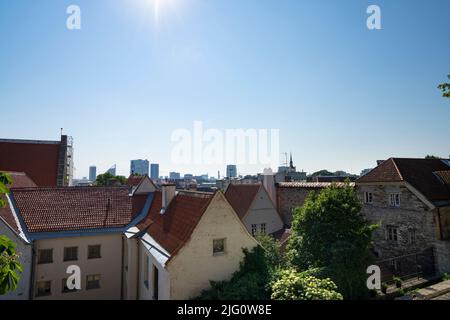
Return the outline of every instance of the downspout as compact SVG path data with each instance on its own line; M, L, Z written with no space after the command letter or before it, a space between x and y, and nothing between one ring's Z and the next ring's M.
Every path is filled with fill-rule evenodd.
M30 278L29 299L29 300L33 300L34 296L34 283L35 267L35 263L36 261L35 256L36 252L35 247L35 243L33 240L32 244L31 253L31 259Z
M438 221L439 226L439 230L440 240L444 240L443 237L443 232L442 228L441 219L440 209L441 208L437 207Z

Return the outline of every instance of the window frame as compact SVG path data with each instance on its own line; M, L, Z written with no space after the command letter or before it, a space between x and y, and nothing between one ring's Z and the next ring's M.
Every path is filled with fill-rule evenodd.
M265 223L261 223L260 226L260 233L263 234L267 234L266 232L267 228L267 224Z
M52 281L50 280L45 280L41 281L37 281L36 284L36 288L35 297L39 297L50 296L52 295ZM42 283L49 284L49 292L47 293L40 293L39 283L40 284Z
M49 264L53 263L53 248L49 248L47 249L38 249L38 259L37 264ZM50 259L45 261L42 261L41 257L41 253L43 253L44 252L50 252Z
M102 258L101 249L101 244L97 244L95 245L88 245L87 259L89 260L94 259L100 259ZM92 256L90 255L91 251L91 248L95 248L93 247L97 247L99 248L98 252L98 256Z
M367 204L373 204L373 193L368 191L365 191L364 194L364 203Z
M215 256L224 255L226 252L226 238L221 238L219 239L213 239L213 256ZM221 251L216 251L216 248L215 243L218 241L222 241L223 245L222 243L223 250Z
M256 224L252 224L251 227L251 233L254 237L257 233L258 231L258 225Z
M78 246L73 246L71 247L64 247L63 251L63 261L66 262L74 261L78 261L78 255L79 251L78 250ZM68 257L67 251L68 252L69 250L73 250L74 248L76 252L75 257Z
M86 290L91 290L100 289L101 287L101 275L99 274L91 274L86 276ZM90 287L89 284L91 281L90 282L89 277L98 277L98 279L96 280L94 279L93 281L96 281L98 283L98 286L94 287Z
M399 228L395 226L386 226L387 230L387 235L386 240L397 243L399 242Z
M396 192L389 194L389 203L390 207L392 207L397 208L401 206L400 193Z

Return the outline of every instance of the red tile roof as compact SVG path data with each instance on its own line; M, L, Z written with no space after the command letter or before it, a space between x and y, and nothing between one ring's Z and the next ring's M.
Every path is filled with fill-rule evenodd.
M256 195L260 189L262 185L260 184L230 184L227 189L225 193L225 197L239 217L241 219L243 219L250 207L253 202Z
M4 172L8 174L9 174L13 182L13 184L12 185L8 185L9 188L20 188L37 187L37 186L31 178L26 175L26 173L22 172Z
M29 233L40 232L53 232L73 230L82 230L100 228L107 228L122 227L128 224L131 220L133 215L132 202L128 188L124 187L120 188L108 187L62 187L58 188L33 188L11 189L11 194L14 198L15 203Z
M50 141L30 141L8 140L0 140L0 170L9 171L25 172L37 185L42 187L57 186L58 157L61 143Z
M127 180L127 185L130 186L138 186L141 182L143 180L144 176L131 175Z
M164 214L159 214L162 207L162 195L161 191L156 191L153 202L147 215L137 226L140 231L145 231L152 237L166 250L173 256L189 239L194 229L200 220L214 195L211 193L185 192L178 192L170 203Z
M446 175L440 175L440 172L448 172L450 168L450 160L444 159L422 159L400 158L390 158L365 175L358 179L356 183L372 183L395 182L407 182L425 196L429 201L433 202L446 201L450 200L450 185L445 183Z
M333 185L339 187L344 187L348 184L344 182L279 182L281 183L277 183L277 187L280 188L293 188L314 189L320 189L330 187ZM349 182L350 187L355 185L355 183L353 182Z

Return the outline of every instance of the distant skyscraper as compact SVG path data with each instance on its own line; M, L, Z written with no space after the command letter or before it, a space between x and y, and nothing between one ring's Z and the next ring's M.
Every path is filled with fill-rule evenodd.
M157 180L159 177L159 164L151 164L151 173L150 175L151 179Z
M229 178L236 178L237 176L237 169L236 165L227 165L226 172L226 177Z
M96 179L96 166L90 166L89 169L89 180L91 181L95 181Z
M106 171L106 173L110 173L111 175L116 176L116 165L114 165Z
M149 173L149 161L147 160L137 159L139 160L131 160L130 167L130 175L136 174L139 175L148 175Z
M172 180L179 180L181 178L181 174L177 172L170 172L169 174L169 178Z

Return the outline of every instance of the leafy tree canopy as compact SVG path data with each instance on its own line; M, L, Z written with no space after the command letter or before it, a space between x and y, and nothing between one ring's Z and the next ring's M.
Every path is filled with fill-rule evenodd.
M12 185L12 181L11 177L7 173L1 172L0 173L0 207L4 207L6 204L6 202L4 198L4 195L9 193L8 187L6 186L11 185Z
M443 95L443 97L450 98L450 83L443 83L439 85L438 84L438 89L440 89L442 91ZM450 78L450 74L447 76L449 80Z
M428 155L424 158L427 159L441 159L441 157L436 156L432 155Z
M337 290L336 284L331 279L319 279L313 275L308 271L300 273L294 269L288 269L282 271L278 280L275 281L272 285L272 293L271 298L275 300L342 300L343 298L341 294Z
M331 278L336 284L343 296L347 299L364 298L368 293L366 286L366 268L370 261L369 249L371 242L372 231L377 227L369 224L360 212L362 207L353 188L348 183L345 187L341 188L334 185L321 191L318 195L313 193L308 196L303 206L295 210L292 228L292 233L288 244L287 253L289 264L298 270L305 270L313 268L321 268L323 275Z
M95 182L95 185L100 186L107 186L122 185L126 185L127 181L127 178L123 176L115 176L108 172L106 172L106 173L98 175Z

